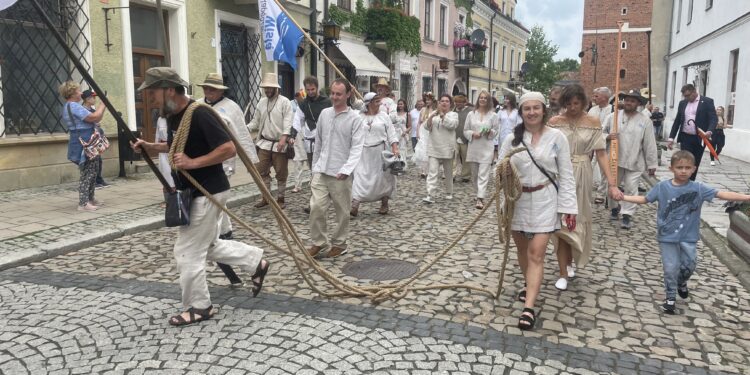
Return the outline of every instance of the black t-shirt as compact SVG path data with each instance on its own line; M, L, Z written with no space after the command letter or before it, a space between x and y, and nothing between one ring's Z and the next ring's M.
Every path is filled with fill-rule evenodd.
M217 120L207 108L199 107L193 113L193 117L184 152L189 158L196 158L207 154L225 143L231 140ZM222 163L186 171L211 194L216 194L230 189L229 182L223 170ZM168 143L171 146L175 132L179 126L184 114L185 109L179 113L167 118L169 128ZM177 189L194 186L183 176L173 171L173 175ZM201 192L195 189L192 197L203 196ZM190 105L195 101L191 100Z

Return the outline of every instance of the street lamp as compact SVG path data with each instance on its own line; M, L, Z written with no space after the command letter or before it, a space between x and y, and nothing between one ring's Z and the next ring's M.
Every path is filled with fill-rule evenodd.
M594 74L593 79L595 83L596 81L597 65L598 53L597 44L593 43L591 47L585 49L579 52L578 56L579 58L583 58L585 54L585 52L590 50L592 53L591 63L594 67Z
M336 44L340 37L341 28L333 19L329 19L323 23L323 28L324 44Z

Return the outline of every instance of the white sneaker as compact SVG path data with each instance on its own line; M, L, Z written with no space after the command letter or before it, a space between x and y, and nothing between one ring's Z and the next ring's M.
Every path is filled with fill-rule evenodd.
M445 198L447 200L452 200L453 198L453 196L451 195L446 195Z
M715 166L715 162L713 161L711 161L710 164L711 166Z
M421 200L425 203L426 203L430 204L434 202L433 201L430 196L427 196Z
M575 277L576 266L574 265L570 266L567 266L567 271L568 277L572 278Z
M567 290L568 282L566 278L559 278L555 284L555 287L560 290Z

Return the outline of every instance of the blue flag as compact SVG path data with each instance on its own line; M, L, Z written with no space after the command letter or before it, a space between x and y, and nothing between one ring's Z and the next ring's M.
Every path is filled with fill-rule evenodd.
M296 71L297 65L295 56L299 44L303 37L303 33L292 21L287 14L283 12L274 0L259 0L259 19L262 24L261 28L264 48L267 61L282 61L287 63Z

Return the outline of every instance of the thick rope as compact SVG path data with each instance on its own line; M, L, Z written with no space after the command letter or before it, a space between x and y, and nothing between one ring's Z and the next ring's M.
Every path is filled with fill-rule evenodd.
M500 189L505 190L506 202L514 202L519 197L508 196L508 191L516 191L502 187L502 182L508 179L496 179L496 191L490 201L447 247L446 247L424 267L406 281L394 284L362 286L345 282L319 264L317 260L309 255L302 240L289 219L268 190L255 166L240 145L234 133L213 109L205 104L193 103L186 110L180 126L175 135L169 154L170 165L177 170L210 201L226 213L240 225L274 249L291 256L304 281L315 292L326 297L369 297L374 304L390 299L397 300L404 297L408 292L435 289L467 289L486 293L499 299L499 289L497 295L490 290L479 286L468 284L432 284L424 286L410 286L448 253L474 226L485 213L493 201L498 200ZM219 202L187 172L174 167L173 154L183 152L189 130L193 111L199 106L203 106L211 111L234 143L238 155L258 187L263 198L268 202L280 228L282 237L287 248L283 248L261 234ZM320 276L338 292L322 291L311 278L312 270ZM508 240L506 240L506 252L502 267L500 285L501 285L508 254ZM520 193L520 183L514 173L510 173L510 179L515 181ZM509 165L509 156L502 162ZM512 212L512 207L507 211L507 203L505 212ZM305 266L311 267L311 271L306 270ZM501 221L508 224L510 219ZM515 170L511 166L504 169ZM300 251L291 251L295 247ZM508 228L504 233L510 233ZM519 151L514 149L513 154Z
M497 164L495 174L495 185L496 187L494 195L497 214L499 242L505 244L503 259L498 284L496 295L499 300L504 280L504 276L510 250L511 224L512 219L515 208L515 202L521 197L522 191L522 186L515 166L511 163L510 159L515 154L526 150L526 147L519 147L510 152ZM502 206L499 197L500 191L503 191L504 195Z

